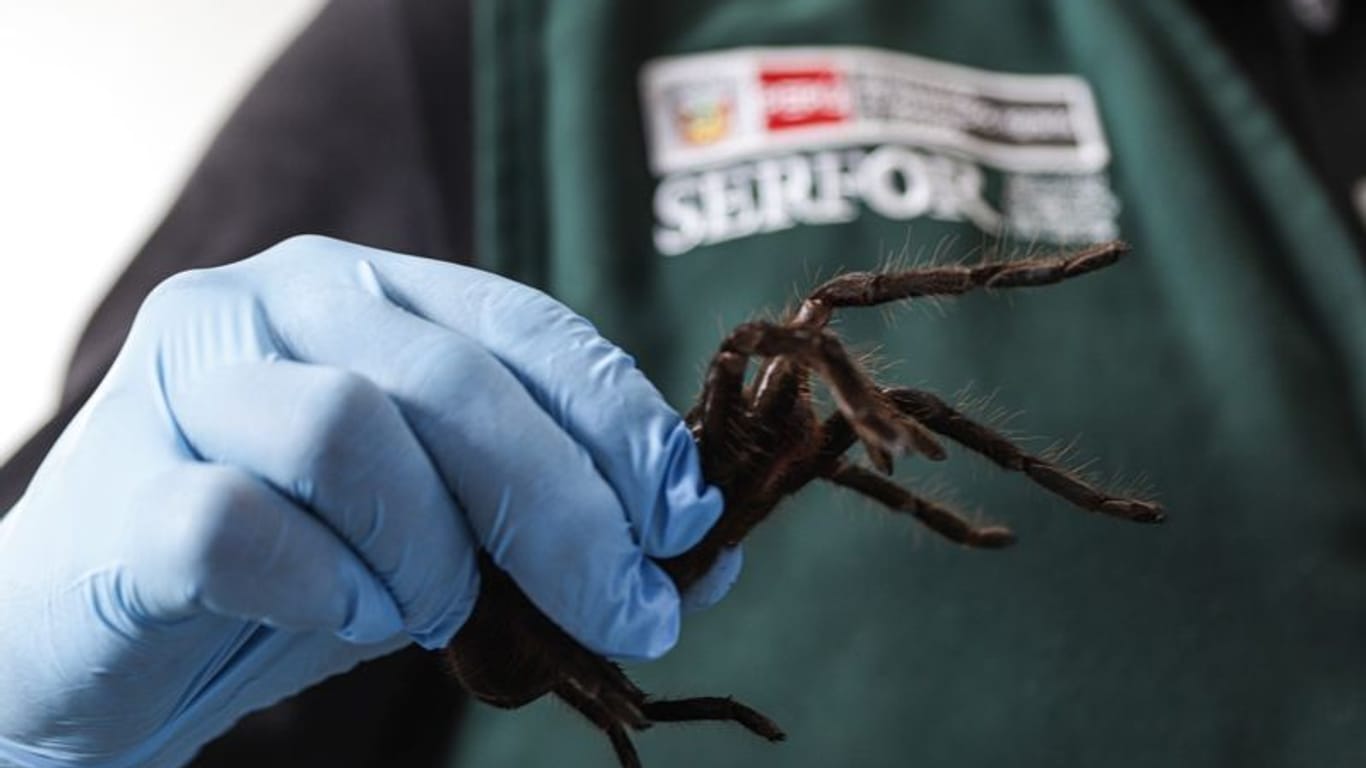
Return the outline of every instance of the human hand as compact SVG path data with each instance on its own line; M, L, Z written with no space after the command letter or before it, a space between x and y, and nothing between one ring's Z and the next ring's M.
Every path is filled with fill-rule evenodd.
M582 319L544 294L488 273L315 237L300 237L232 266L177 275L148 297L111 372L56 444L26 493L0 526L0 757L23 765L176 765L247 712L414 640L431 649L445 645L470 613L478 592L477 550L483 546L543 612L594 651L624 658L657 658L677 640L680 599L671 581L649 558L677 555L695 544L721 513L720 493L703 482L694 442L680 419L625 355Z

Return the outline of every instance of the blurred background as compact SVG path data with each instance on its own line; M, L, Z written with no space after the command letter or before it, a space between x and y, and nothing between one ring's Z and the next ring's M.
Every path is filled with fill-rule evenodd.
M10 455L53 410L69 354L89 312L162 215L215 130L260 71L323 4L323 0L127 0L115 4L89 0L5 0L0 3L0 266L0 460Z

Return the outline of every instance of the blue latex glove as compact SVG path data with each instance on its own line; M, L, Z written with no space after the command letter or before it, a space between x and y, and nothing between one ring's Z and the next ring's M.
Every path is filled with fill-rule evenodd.
M242 715L414 639L430 649L445 645L471 611L478 589L475 552L482 544L543 611L591 649L623 658L655 658L675 644L681 600L668 577L648 558L675 555L696 543L721 513L720 494L703 483L693 442L681 420L622 352L600 337L589 323L543 294L486 272L305 236L230 267L181 274L158 288L146 302L113 369L49 455L23 499L0 523L0 760L26 765L158 766L179 764ZM718 570L723 584L733 578L737 560Z

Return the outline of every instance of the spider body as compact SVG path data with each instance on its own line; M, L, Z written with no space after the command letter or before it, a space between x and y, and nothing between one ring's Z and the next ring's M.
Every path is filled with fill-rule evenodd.
M1155 502L1113 496L1047 460L1026 453L997 432L968 418L928 391L878 387L827 326L835 309L876 305L926 295L957 295L973 290L1048 285L1111 265L1128 249L1123 243L1108 242L1059 258L875 273L846 273L822 284L784 322L746 322L729 333L710 363L699 400L687 416L709 482L721 488L727 505L719 521L695 548L660 563L682 592L707 573L722 550L736 546L786 498L819 478L875 499L892 511L909 514L945 538L975 548L1002 548L1015 540L1005 527L975 525L940 503L918 496L889 479L894 454L915 453L937 461L946 456L940 436L981 454L1005 470L1022 473L1047 490L1084 509L1137 522L1160 522L1164 512ZM772 741L785 738L781 730L764 715L727 697L656 700L635 686L617 665L581 646L535 608L514 582L485 555L481 561L482 588L474 612L446 650L454 673L474 696L497 707L516 708L553 692L607 734L623 768L641 765L628 734L665 721L728 720ZM812 374L828 387L836 410L822 419L811 399ZM857 443L863 444L874 469L849 462L844 455ZM749 362L756 358L762 361L753 377L747 377Z

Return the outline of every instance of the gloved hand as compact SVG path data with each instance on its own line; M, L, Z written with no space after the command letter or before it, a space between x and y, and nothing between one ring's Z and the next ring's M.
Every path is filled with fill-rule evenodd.
M478 593L476 548L484 546L544 612L591 649L617 657L653 659L672 647L679 630L679 594L650 558L675 555L695 544L721 513L720 494L701 481L698 455L686 428L625 354L601 338L589 323L539 292L481 271L305 236L232 266L181 274L159 287L146 301L112 370L48 456L24 497L0 524L0 759L24 765L158 766L179 764L240 716L414 639L429 648L443 647L467 617Z

